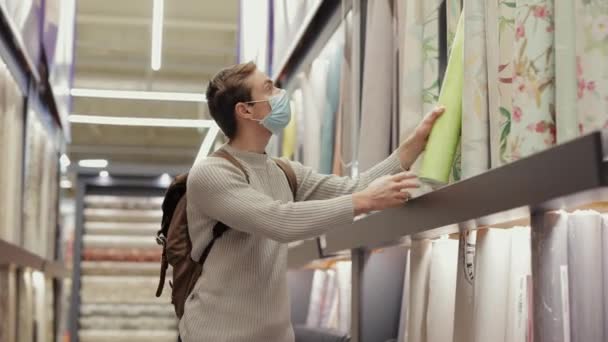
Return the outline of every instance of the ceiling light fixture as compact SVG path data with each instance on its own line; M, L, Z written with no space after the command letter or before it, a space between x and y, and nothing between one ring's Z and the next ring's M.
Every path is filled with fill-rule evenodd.
M60 187L63 189L67 189L72 188L72 182L68 179L62 179L60 182Z
M109 176L109 172L105 170L101 171L100 170L99 176L103 178L108 178Z
M111 99L149 100L160 101L172 101L195 102L206 102L206 98L204 94L200 93L174 92L142 91L116 90L100 89L74 88L70 90L71 96L76 97L106 98Z
M152 53L151 66L152 70L156 71L160 70L161 66L162 50L162 41L164 9L164 0L153 0L153 13L152 36Z
M108 161L104 159L83 159L78 162L79 167L92 168L104 168L108 166Z
M69 121L73 123L107 125L130 126L159 127L193 128L208 128L215 125L213 120L178 119L154 118L126 117L101 116L93 115L85 115L73 114L69 116Z
M159 181L160 185L163 186L167 187L171 184L172 180L171 176L167 173L165 173L160 176Z

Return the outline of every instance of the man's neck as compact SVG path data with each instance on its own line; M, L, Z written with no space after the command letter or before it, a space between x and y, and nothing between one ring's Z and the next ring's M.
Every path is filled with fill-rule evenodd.
M257 153L263 154L270 139L271 134L267 132L253 132L249 134L239 134L235 137L229 141L229 145L239 150Z

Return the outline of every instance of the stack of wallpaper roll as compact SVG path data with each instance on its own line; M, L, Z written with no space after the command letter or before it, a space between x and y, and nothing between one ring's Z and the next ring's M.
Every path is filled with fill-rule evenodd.
M162 197L138 197L89 195L85 197L83 248L81 268L82 273L80 293L81 299L79 326L79 337L81 342L129 341L129 342L142 341L174 342L177 338L177 322L170 298L170 288L167 282L162 298L156 298L155 293L159 275L161 248L156 244L154 236L160 226Z
M410 262L406 272L402 318L398 341L413 342L436 342L443 341L468 342L505 341L509 342L546 341L574 341L599 342L608 340L608 214L587 210L570 213L555 212L533 217L531 227L489 228L461 234L461 239L413 240L410 252Z
M0 210L0 239L21 245L21 232L18 228L21 223L20 219L22 191L21 185L22 181L23 143L23 96L5 64L0 60L0 186L3 190L0 194L0 203L2 203L2 210Z
M30 108L28 115L28 125L27 129L25 175L23 230L22 235L23 246L30 251L49 259L54 259L56 238L59 184L59 155L52 136L43 125L38 113Z
M338 261L331 269L315 270L312 284L310 301L306 325L310 327L332 329L346 334L350 332L351 298L351 261Z

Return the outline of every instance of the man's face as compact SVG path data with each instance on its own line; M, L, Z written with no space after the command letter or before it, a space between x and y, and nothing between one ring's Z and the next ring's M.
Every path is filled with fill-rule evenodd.
M270 105L268 101L271 96L278 93L279 89L274 86L274 82L265 74L259 70L256 70L247 80L251 88L252 101L259 101L257 102L248 103L248 107L253 119L260 120L264 118L270 113L271 109Z

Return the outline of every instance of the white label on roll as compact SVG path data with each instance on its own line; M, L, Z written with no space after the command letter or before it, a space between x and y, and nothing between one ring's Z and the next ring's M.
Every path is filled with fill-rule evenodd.
M564 342L570 342L570 318L569 297L568 274L568 265L560 265L561 288L562 308L563 331L564 337Z

